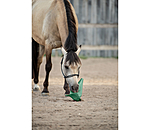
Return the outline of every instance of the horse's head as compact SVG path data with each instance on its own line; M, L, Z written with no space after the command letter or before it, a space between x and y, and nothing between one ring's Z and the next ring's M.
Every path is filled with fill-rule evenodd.
M68 84L71 91L75 93L76 92L77 92L79 87L78 82L79 71L81 66L81 62L78 56L78 55L81 50L81 45L76 52L72 51L66 52L64 48L62 46L62 52L64 56L63 59L61 67L62 67L62 72L65 79L66 77L66 80Z

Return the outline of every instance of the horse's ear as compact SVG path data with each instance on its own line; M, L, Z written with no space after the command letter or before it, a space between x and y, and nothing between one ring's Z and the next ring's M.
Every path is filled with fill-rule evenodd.
M81 50L81 44L78 48L78 51L77 49L76 53L78 56Z
M61 50L64 56L66 53L67 53L63 47L61 47Z

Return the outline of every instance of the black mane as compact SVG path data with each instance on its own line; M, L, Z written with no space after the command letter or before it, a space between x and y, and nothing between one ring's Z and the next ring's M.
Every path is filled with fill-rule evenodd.
M68 36L65 43L64 47L67 52L74 51L72 52L76 52L78 48L77 47L77 32L75 18L74 18L72 10L69 2L67 1L69 0L64 0L64 4L66 9L67 20L68 26Z

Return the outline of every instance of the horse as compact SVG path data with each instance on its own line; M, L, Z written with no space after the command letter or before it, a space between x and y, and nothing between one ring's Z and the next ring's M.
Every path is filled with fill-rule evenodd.
M80 59L79 56L78 56L81 50L81 45L79 46L78 47L77 42L78 20L74 9L70 2L67 0L32 0L32 78L34 82L34 85L33 90L39 90L39 87L40 88L38 84L39 80L39 70L44 54L46 54L46 60L45 69L46 73L45 80L43 84L44 88L43 87L42 95L49 95L48 87L49 83L48 81L49 75L50 72L52 68L52 64L51 59L52 49L59 48L61 47L62 55L63 53L63 58L61 64L61 68L64 78L64 86L65 94L69 94L70 92L71 91L75 93L77 92L79 87L78 82L79 70L82 64Z

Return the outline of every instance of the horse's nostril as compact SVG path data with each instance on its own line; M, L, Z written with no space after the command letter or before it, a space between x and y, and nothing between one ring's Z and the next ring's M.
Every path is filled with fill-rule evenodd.
M71 86L71 89L74 90L73 86Z

